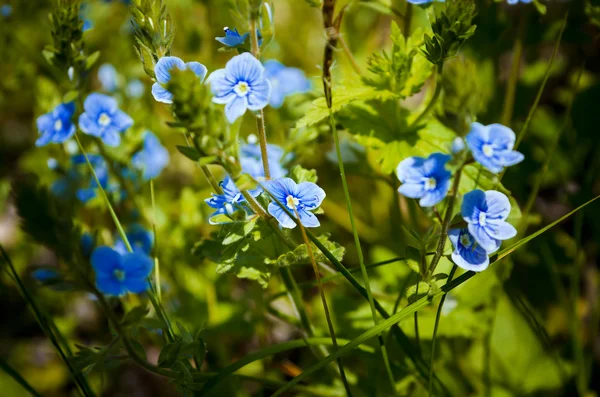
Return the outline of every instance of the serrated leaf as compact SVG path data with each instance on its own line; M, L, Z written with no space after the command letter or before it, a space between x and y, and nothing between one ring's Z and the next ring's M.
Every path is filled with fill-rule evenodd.
M308 182L317 183L318 179L317 173L315 169L306 169L299 165L295 165L290 171L289 176L297 183Z
M254 228L256 224L258 217L256 217L251 220L247 222L233 222L223 226L222 232L227 236L222 240L222 245L229 245L234 243L242 239L248 235Z

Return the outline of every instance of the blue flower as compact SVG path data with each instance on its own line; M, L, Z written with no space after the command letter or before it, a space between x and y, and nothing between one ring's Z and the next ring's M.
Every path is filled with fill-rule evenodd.
M241 46L245 43L249 36L249 31L241 36L235 27L233 30L226 27L222 30L224 30L225 36L223 37L216 37L215 39L222 44L228 47L232 47L233 48ZM262 45L262 37L260 32L257 28L257 32L258 42L259 46Z
M502 193L497 191L491 190L484 192L481 190L473 190L464 196L461 209L461 213L464 219L468 224L468 229L479 245L490 254L499 248L499 240L506 240L514 237L517 233L516 229L511 225L505 221L511 210L511 206L508 197Z
M528 4L532 2L532 0L507 0L507 3L510 5L514 5L520 3Z
M85 32L93 28L94 25L92 21L86 17L88 13L88 5L84 3L83 2L80 6L79 13L79 20L83 21L83 24L82 31Z
M134 167L142 171L144 180L149 180L158 177L162 171L169 163L169 154L166 148L162 146L157 137L149 131L147 131L144 138L143 149L132 156L132 163Z
M120 133L122 133L133 125L133 121L131 117L119 109L115 99L107 95L96 93L92 93L86 99L84 103L84 113L80 115L79 122L79 126L84 133L100 138L108 146L115 147L119 145L121 140Z
M185 63L180 58L172 56L164 56L156 64L154 70L157 81L152 85L152 93L156 101L171 104L172 102L173 96L164 86L170 81L171 77L170 71L174 68L177 68L182 71L188 69L192 71L203 82L207 72L207 68L203 65L197 62L191 62Z
M146 291L150 286L148 278L152 271L153 267L153 260L148 256L139 252L127 253L122 255L111 248L106 246L96 247L91 256L91 263L96 275L96 285L99 291L105 294L115 296L121 296L128 292L135 293L140 293Z
M126 234L127 239L131 246L134 252L138 252L150 255L154 242L153 233L139 224L133 224L128 227ZM120 238L118 238L115 244L114 249L121 254L126 254L128 251L124 241Z
M86 232L84 232L81 237L80 241L81 247L83 253L87 258L91 254L95 244L94 238L90 233Z
M60 278L60 275L57 270L53 269L46 268L42 268L40 269L34 270L31 275L36 280L41 282L45 282L51 280L56 280Z
M242 167L242 171L258 179L264 179L265 177L260 145L255 142L255 136L253 139L249 137L249 142L241 147L240 154L240 163ZM277 179L286 176L288 171L281 165L285 151L277 145L271 144L267 144L267 155L269 163L270 177L273 179Z
M98 72L98 78L101 84L103 90L109 92L113 92L117 89L118 85L118 75L116 70L113 65L109 64L104 64L99 67Z
M127 84L126 89L126 95L131 98L136 99L142 97L145 91L145 86L142 81L138 79L134 79Z
M486 126L475 122L471 124L471 130L466 139L467 145L471 151L475 160L492 172L497 173L501 172L504 167L514 165L522 161L524 158L523 154L513 150L515 142L515 133L509 128L500 124L493 124Z
M49 143L60 143L64 142L72 137L76 130L75 126L72 122L72 118L75 111L75 104L71 102L66 104L61 104L55 107L51 112L38 117L37 122L37 127L41 135L36 141L36 146L40 147L48 144Z
M275 60L269 60L264 63L265 71L265 77L271 82L271 94L269 102L272 107L279 108L283 105L284 100L287 96L298 93L307 93L311 88L311 82L306 77L303 71L297 68L288 67Z
M109 178L109 173L107 165L103 158L101 156L93 154L88 154L88 158L100 183L100 185L103 189L107 190ZM82 203L86 203L90 200L96 197L97 193L98 185L95 179L92 175L90 182L87 188L81 188L77 189L76 196ZM71 160L72 164L76 166L86 164L85 156L81 154L72 156Z
M218 224L212 218L218 215L231 215L240 208L248 213L248 208L245 204L245 199L231 178L228 175L220 184L224 194L217 194L211 193L211 198L206 199L205 202L212 208L217 210L210 216L209 221L210 224ZM255 189L248 191L252 197L256 197L261 194L261 189Z
M407 2L412 4L419 5L427 4L432 2L435 0L407 0ZM445 0L444 0L436 0L434 1L445 2Z
M437 153L433 153L426 159L422 157L410 157L400 162L396 170L397 175L402 184L398 190L402 194L407 197L416 199L420 199L419 204L423 207L431 207L443 200L447 195L450 185L451 173L445 169L445 164L452 158L448 155Z
M451 145L451 152L454 154L461 152L465 149L465 143L463 138L461 137L456 137L453 141Z
M249 53L244 53L233 57L227 64L225 68L217 70L210 75L208 81L211 85L211 89L214 95L213 102L219 104L225 104L225 114L229 122L232 123L249 109L252 111L257 111L267 106L269 99L271 89L269 81L264 77L264 68L260 62L253 56Z
M282 179L270 180L263 183L266 190L282 204L296 217L296 210L300 221L304 227L319 227L320 223L316 216L311 212L319 207L326 195L324 190L312 182L303 182L298 184L289 178L280 178ZM271 202L268 206L268 212L277 219L281 226L285 228L293 228L297 225L277 202Z
M7 18L11 16L12 12L12 6L8 4L5 4L0 7L0 13L3 17Z
M466 228L460 229L452 229L448 231L448 236L454 247L454 250L451 256L452 259L455 264L463 269L477 272L485 270L489 265L489 261L488 252L480 246ZM497 250L500 244L498 243L496 249Z

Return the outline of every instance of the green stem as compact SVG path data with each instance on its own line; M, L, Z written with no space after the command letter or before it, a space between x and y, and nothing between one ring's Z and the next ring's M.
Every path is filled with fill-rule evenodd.
M42 397L22 376L3 359L0 356L0 368L26 390L34 397Z
M413 14L412 4L408 2L405 2L406 6L404 14L403 24L404 32L403 32L405 37L410 37L411 34L410 29L411 31L412 12Z
M581 253L581 240L584 216L582 211L575 216L574 234L576 245L576 249L574 261L574 268L571 277L571 287L572 295L571 299L572 307L571 306L572 314L571 319L572 323L573 339L573 358L576 364L576 384L579 396L585 396L587 392L586 367L585 363L584 348L581 333L581 322L578 313L578 304L580 296L580 291L581 275L583 264L579 257Z
M158 254L159 250L156 223L157 216L156 211L156 205L154 187L154 180L150 178L150 184L151 202L153 215L152 220L152 226L154 237L154 251L155 273L155 281L157 293L158 302L162 303L161 285L160 274L160 268Z
M442 88L442 84L441 82L442 78L442 74L444 63L442 62L437 66L436 73L436 85L434 93L430 101L426 107L423 111L408 128L411 129L419 125L427 115L428 115L435 105L440 95Z
M354 217L352 204L344 167L339 137L333 113L330 107L329 112L329 120L334 139L338 163L344 194L349 216L355 245L357 252L360 267L362 276L366 289L369 305L371 312L374 325L378 324L377 313L374 304L368 273L365 264L361 245ZM379 346L387 376L394 394L397 394L394 378L392 373L384 340L382 335L378 335ZM307 247L309 245L307 241Z
M429 392L429 396L433 396L433 382L432 382L434 370L434 363L436 342L437 332L441 315L442 309L446 298L446 294L443 294L442 296L437 310L435 322L432 339L432 343L430 363L429 368L430 368L429 381L429 386L428 388ZM453 265L448 277L447 283L451 282L457 269L457 265Z
M208 181L213 189L217 194L223 194L223 191L221 187L210 170L207 165L201 165L200 168Z
M524 50L523 41L526 30L527 12L520 13L517 37L513 49L513 58L509 77L507 81L506 92L503 109L502 119L502 124L509 127L512 120L516 91L516 87L518 82L520 67Z

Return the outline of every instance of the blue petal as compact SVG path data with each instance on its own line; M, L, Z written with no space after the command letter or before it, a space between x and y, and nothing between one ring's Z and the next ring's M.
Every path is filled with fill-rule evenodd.
M297 185L297 194L296 196L305 208L309 210L313 210L319 207L326 196L326 194L324 190L314 183L310 182L303 182Z
M514 131L508 127L497 123L487 125L487 129L489 134L489 142L495 145L495 146L509 149L513 148L516 138Z
M420 182L426 175L424 173L423 166L425 159L417 156L413 156L405 159L399 163L396 169L396 173L398 178L399 178L400 182L405 183L409 182L414 183Z
M232 124L240 117L243 116L247 109L247 99L244 97L238 97L236 96L233 100L226 104L225 109L225 114L228 121Z
M233 99L232 95L237 96L233 91L233 89L237 81L232 80L227 78L227 74L226 69L220 69L211 73L207 80L207 83L210 84L211 90L214 95L213 102L220 104L224 104L228 102Z
M83 189L78 189L76 193L77 198L83 203L87 203L90 200L96 197L96 193L95 189L91 188L81 188Z
M495 252L499 248L500 242L492 237L487 233L487 229L479 225L470 223L468 226L469 233L474 237L476 241L486 252L491 253Z
M271 202L268 206L268 211L272 216L276 218L282 227L292 229L296 227L296 224L278 204Z
M171 78L170 70L176 67L180 70L185 70L185 64L180 58L172 56L166 56L159 59L155 66L154 70L157 82L164 84L168 83Z
M298 209L298 215L300 216L300 220L303 226L306 227L319 227L320 223L317 217L312 213L304 209L300 209L299 211Z
M479 212L485 208L486 194L481 190L477 189L470 192L464 195L462 204L461 209L461 213L464 219L469 223L473 223L478 224L479 220Z
M193 71L196 76L198 76L201 81L204 81L205 78L207 73L207 68L202 64L198 62L189 62L185 64L187 65L186 66L189 70Z
M125 294L127 290L123 283L117 279L114 275L98 277L96 279L96 285L99 291L107 295L116 296L121 296Z
M122 267L122 258L120 254L111 248L107 246L100 246L95 249L92 253L90 260L92 266L97 276L108 275L113 275L114 270Z
M99 67L98 72L98 78L102 86L105 91L112 92L117 89L118 81L117 83L118 76L117 72L113 65L109 64L104 64Z
M92 93L85 99L84 104L85 113L89 114L92 119L96 120L101 113L113 114L118 108L117 103L115 99L107 95L96 93Z
M490 190L485 192L485 206L479 208L485 210L486 216L488 218L505 220L510 213L511 209L511 205L509 200L507 196L500 192L494 190Z
M521 153L516 151L510 150L499 154L499 156L503 166L508 167L506 166L511 166L519 163L524 160L524 155Z
M140 252L134 252L123 255L123 269L125 273L125 280L134 279L146 279L151 273L153 269L154 264L152 258L145 254Z
M258 83L260 80L264 79L263 74L264 69L259 60L255 58L252 54L245 52L232 58L226 65L227 77L231 80L236 82L243 81L247 82L251 86Z
M120 145L121 139L120 134L118 130L112 127L110 127L105 129L101 137L101 138L105 145L109 146L110 147L116 147Z
M425 188L423 183L404 183L399 187L398 192L406 197L415 199L423 197L425 193Z
M100 137L102 134L102 130L95 120L87 113L82 113L79 118L79 126L83 133L97 137Z
M69 139L75 134L76 130L75 126L69 122L70 123L67 125L63 125L63 129L60 130L55 133L52 139L53 144L54 143L60 143L64 142Z
M438 182L436 189L425 192L419 203L421 207L430 207L435 205L444 199L446 196L450 187L450 182L449 178Z
M445 165L451 158L451 156L445 154L439 153L433 153L425 160L423 164L423 168L425 176L429 177L440 176L445 178L450 177L451 174L445 169Z
M133 125L133 119L127 114L121 110L117 109L112 116L112 124L118 131L123 132L125 131Z
M146 291L150 288L150 284L148 280L144 278L145 279L131 279L127 278L129 279L124 280L124 285L126 289L130 292L135 294L139 294Z
M250 92L248 96L248 109L255 111L262 109L268 105L271 88L269 81L265 79L262 79L251 85Z
M156 101L168 104L172 104L173 96L169 91L158 83L154 83L152 86L152 94L154 98Z
M284 205L286 204L286 200L289 195L291 195L294 197L298 197L298 187L294 181L290 178L281 178L276 180L270 180L263 183L263 185L268 192L270 193L279 201Z
M486 224L486 230L489 235L493 238L500 240L507 240L512 238L517 235L517 230L510 224L505 221L491 221Z
M478 272L485 270L489 265L489 258L486 252L479 247L478 247L473 250L463 248L457 249L452 253L451 258L455 264L463 269Z

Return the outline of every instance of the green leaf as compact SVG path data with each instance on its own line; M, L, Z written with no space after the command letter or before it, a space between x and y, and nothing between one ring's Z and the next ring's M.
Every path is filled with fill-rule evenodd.
M159 355L158 362L158 366L162 368L168 368L172 366L177 360L180 351L184 343L182 340L178 340L178 341L165 345L161 351Z
M145 318L149 311L146 306L142 305L143 306L137 306L127 312L122 319L121 324L126 327L140 323L143 318Z
M236 275L239 278L243 279L247 279L257 281L262 288L266 288L271 277L271 273L267 271L262 270L255 267L250 267L242 266L238 271Z
M315 169L306 169L299 165L296 165L291 168L289 176L297 183L308 182L317 183L318 179L317 173Z
M129 339L129 342L138 356L145 360L147 356L144 347L137 341L133 339Z
M259 217L256 217L247 222L233 222L223 226L222 232L226 237L222 241L222 245L229 245L239 241L248 235L254 228Z
M428 296L431 288L431 285L425 282L418 282L420 283L410 286L407 290L407 297L409 303L413 303L422 298Z
M100 54L100 51L97 51L87 57L85 65L85 69L88 70L92 68L99 58Z
M178 145L176 147L179 152L189 159L193 161L198 161L202 157L200 153L194 148L188 146L184 146Z
M301 244L295 249L280 256L274 260L266 259L266 263L280 267L284 267L297 265L310 264L311 262L308 252L307 246L305 244ZM337 243L329 240L329 234L318 236L318 239L334 256L338 261L342 260L345 252L345 248ZM316 262L330 262L321 251L311 242L312 251Z
M422 273L421 272L420 261L421 263L421 252L419 249L409 246L407 246L405 250L405 262L411 270L418 274Z

